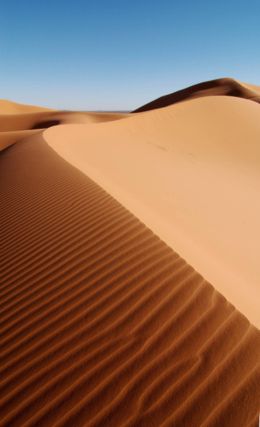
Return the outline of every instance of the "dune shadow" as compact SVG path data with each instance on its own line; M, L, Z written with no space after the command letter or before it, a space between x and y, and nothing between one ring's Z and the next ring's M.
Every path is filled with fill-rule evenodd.
M36 123L35 123L33 127L30 129L39 129L48 128L53 126L58 125L61 123L60 120L54 119L52 120L41 121Z
M221 78L196 84L191 86L163 96L156 99L132 111L134 113L146 111L166 107L173 104L187 100L196 98L204 96L230 96L237 97L254 100L256 102L260 103L260 95L251 90L245 87L237 81L231 78Z

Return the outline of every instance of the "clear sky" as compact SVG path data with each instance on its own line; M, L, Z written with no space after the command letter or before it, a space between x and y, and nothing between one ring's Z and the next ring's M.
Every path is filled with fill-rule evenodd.
M14 101L67 109L96 110L128 110L139 106L157 97L197 82L225 76L260 85L260 0L91 0L0 0L0 98L6 98Z

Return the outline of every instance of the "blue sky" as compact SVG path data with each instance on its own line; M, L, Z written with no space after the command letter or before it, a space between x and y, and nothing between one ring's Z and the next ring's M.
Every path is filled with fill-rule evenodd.
M236 0L93 0L22 0L0 0L0 98L6 98L14 101L67 109L96 110L128 110L139 106L161 95L172 92L197 82L225 76L260 85L260 0Z

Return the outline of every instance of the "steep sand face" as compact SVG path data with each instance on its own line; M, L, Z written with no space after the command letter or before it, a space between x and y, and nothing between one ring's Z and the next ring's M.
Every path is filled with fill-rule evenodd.
M186 100L208 96L229 96L238 97L246 99L250 99L259 103L260 101L260 86L250 85L231 78L223 78L200 83L161 97L150 102L134 110L134 112L141 112L164 107Z
M40 136L36 135L5 150L0 155L0 196L3 202L0 213L0 287L1 329L0 352L0 426L64 426L119 427L123 426L228 427L243 427L257 425L259 405L259 373L260 339L259 332L228 302L181 258L100 187L66 162L51 149ZM151 150L153 133L153 121L141 124L138 119L132 128L130 119L122 121L119 136L130 162L127 166L115 138L116 126L101 124L75 127L74 144L82 134L82 143L86 144L92 134L91 143L100 145L94 138L98 125L102 130L104 155L116 156L119 170L131 170L132 154L127 142L128 134L132 135L132 147L140 146L137 162L132 165L136 178L133 197L137 186L143 188L144 181L140 181L139 166L141 161L148 195L153 185L157 196L160 178L147 176L148 160L154 158ZM169 165L176 169L178 165L171 162L173 157L180 161L181 154L172 146L173 154L168 167L157 154L166 151L154 148L158 164L153 166L154 176L163 167L171 179ZM60 144L74 152L66 137L73 127L63 126L54 132L48 131L46 137L52 141L55 132ZM166 198L170 187L184 184L187 167L180 180L171 181L171 186L163 189ZM83 151L78 144L79 155L94 155L90 150ZM159 115L158 120L164 129L166 121ZM173 144L173 139L165 141L165 147ZM165 115L172 121L172 114L169 110ZM207 150L205 155L210 163L211 157ZM122 171L119 177L126 185ZM164 204L162 196L158 203ZM112 138L108 139L108 128ZM182 145L189 144L182 139ZM194 195L194 202L200 200Z
M207 97L177 104L167 108L135 115L123 120L95 125L70 125L51 128L44 132L45 141L63 157L101 185L190 263L256 325L260 325L259 309L260 245L260 200L259 196L260 174L260 106L254 102L237 98L224 97Z

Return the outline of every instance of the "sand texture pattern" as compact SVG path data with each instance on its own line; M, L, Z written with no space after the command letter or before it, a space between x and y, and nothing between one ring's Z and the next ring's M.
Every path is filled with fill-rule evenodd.
M1 261L0 280L0 331L0 426L25 426L93 426L157 427L256 426L259 407L259 370L260 340L259 331L219 293L179 256L118 202L95 183L60 157L38 134L0 152L0 197L4 202L1 206L0 257Z

